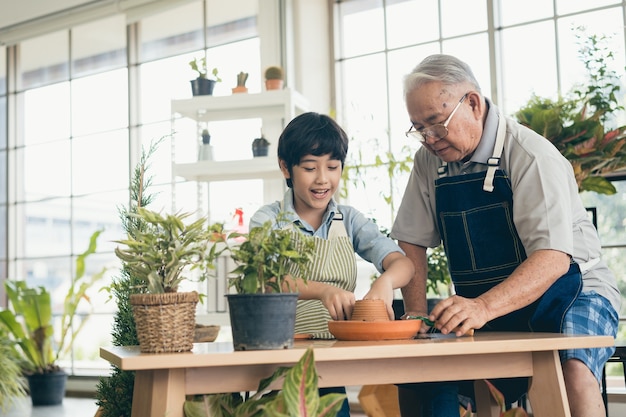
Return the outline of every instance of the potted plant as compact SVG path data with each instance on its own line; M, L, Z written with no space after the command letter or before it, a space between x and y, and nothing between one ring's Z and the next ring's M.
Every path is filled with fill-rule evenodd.
M604 43L606 37L591 36L584 38L577 34L580 44L579 53L589 76L588 82L579 88L574 88L567 97L560 97L554 100L532 96L526 105L515 114L517 120L548 139L572 164L578 185L580 191L592 191L603 194L616 194L616 188L604 177L607 174L626 168L626 126L608 128L612 121L614 111L624 110L618 102L619 92L621 88L620 76L614 71L608 69L608 60L613 58L613 52Z
M195 325L195 312L199 296L196 291L178 292L179 285L188 278L187 274L193 269L202 268L200 279L206 278L206 268L212 267L214 261L221 252L217 250L217 245L208 245L217 226L205 227L206 219L203 217L188 224L184 223L191 213L162 214L140 206L135 213L127 213L128 221L134 221L144 226L128 234L127 239L116 241L126 248L116 247L115 253L132 275L140 280L144 292L129 295L141 351L151 353L183 352L192 350Z
M10 304L9 308L0 312L0 324L7 333L11 334L21 356L21 369L27 378L33 406L62 404L67 376L58 364L58 359L67 354L80 330L85 326L88 316L79 323L75 323L77 308L84 302L89 304L90 300L86 293L106 273L106 268L91 276L85 276L85 259L96 250L96 241L101 231L96 231L91 237L88 249L76 258L76 275L65 296L59 328L56 333L61 336L55 339L54 319L52 311L51 295L45 287L29 287L24 280L5 280L5 287Z
M274 416L299 417L304 415L312 417L333 417L337 415L345 398L345 394L330 393L320 397L318 390L318 377L315 365L313 348L309 347L299 361L292 367L280 367L271 376L260 381L258 389L251 397L244 399L241 393L230 393L198 396L184 403L184 417L259 417L267 415ZM282 391L277 391L268 389L273 382L283 380Z
M218 77L218 68L213 68L211 72L213 78L208 78L208 70L206 62L206 56L201 58L194 58L188 63L193 71L197 72L197 78L190 81L192 88L192 92L193 96L204 95L212 95L216 82L221 82L221 78Z
M237 86L232 89L232 93L247 93L248 91L247 87L245 85L246 82L249 74L245 72L240 72L237 76Z
M306 273L314 252L314 243L312 238L290 229L276 227L270 220L262 225L249 230L245 240L230 249L230 253L237 266L231 273L229 280L229 287L235 289L236 293L226 295L228 302L234 350L253 350L289 348L293 346L296 305L298 296L297 291L290 283L299 278L306 284ZM279 215L276 221L276 226L283 222L284 215Z
M283 88L284 78L283 69L278 66L271 66L266 69L264 74L265 78L265 82L266 90L278 90Z
M21 366L21 360L19 354L9 336L4 328L0 328L0 410L4 413L19 399L26 395L25 388L25 382L23 378Z
M267 156L268 154L270 143L264 136L262 132L261 137L253 139L252 146L253 157Z

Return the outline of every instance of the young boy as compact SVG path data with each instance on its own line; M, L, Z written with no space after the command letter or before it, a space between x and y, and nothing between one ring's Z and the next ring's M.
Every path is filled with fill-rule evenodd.
M350 320L355 299L356 273L355 251L364 259L374 264L381 274L374 282L364 299L381 299L385 301L390 319L394 318L392 307L393 290L408 284L414 273L413 264L393 241L381 234L376 224L351 206L337 204L333 197L339 186L348 147L348 137L341 127L330 117L309 111L295 118L287 126L279 138L278 149L279 165L289 187L282 200L261 207L250 219L250 228L258 226L269 220L274 222L280 212L284 212L288 220L276 226L292 228L296 232L316 237L315 241L316 249L315 260L305 285L301 282L295 282L299 295L295 327L296 334L305 334L315 338L329 339L334 337L328 332L328 320ZM349 416L347 400L339 416ZM333 392L345 392L345 388L329 389Z

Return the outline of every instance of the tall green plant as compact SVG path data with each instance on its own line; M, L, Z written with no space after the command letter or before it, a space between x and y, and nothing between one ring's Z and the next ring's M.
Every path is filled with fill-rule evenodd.
M516 113L517 120L548 139L569 160L573 167L579 191L592 191L604 194L616 194L616 189L604 176L609 173L626 168L626 126L607 128L614 120L616 112L623 110L618 100L621 84L619 73L609 69L609 64L614 57L605 36L585 36L583 30L579 27L577 35L579 46L579 56L587 71L588 80L584 85L575 88L566 96L553 100L533 95L525 106Z
M134 346L139 344L130 301L130 294L145 292L146 288L141 286L142 280L134 275L126 264L122 264L121 275L113 279L113 283L107 289L116 303L117 308L112 329L112 345L117 346ZM131 417L132 403L134 386L135 372L122 370L111 364L111 375L100 378L96 388L96 403L102 412L102 417ZM154 195L148 192L152 183L152 177L146 174L150 166L150 160L165 136L158 140L153 142L147 150L143 149L138 163L133 171L130 189L130 203L128 207L120 207L118 210L123 229L128 235L134 236L136 230L142 230L146 227L140 220L128 215L136 212L138 207L148 207L153 200Z
M299 361L292 367L279 367L271 376L260 381L257 391L250 398L245 398L239 393L229 393L199 396L184 403L184 413L186 417L259 417L263 416L286 417L335 417L347 395L334 393L319 396L318 385L318 375L315 367L313 347L309 347ZM276 381L283 380L282 391L270 390L270 386Z

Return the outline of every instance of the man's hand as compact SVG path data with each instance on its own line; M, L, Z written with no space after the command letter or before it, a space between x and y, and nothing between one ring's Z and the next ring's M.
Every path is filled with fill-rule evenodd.
M454 332L457 336L461 336L471 332L475 329L481 329L489 320L488 309L486 305L480 298L470 299L455 295L439 302L433 309L430 316L435 322L435 327L444 334Z

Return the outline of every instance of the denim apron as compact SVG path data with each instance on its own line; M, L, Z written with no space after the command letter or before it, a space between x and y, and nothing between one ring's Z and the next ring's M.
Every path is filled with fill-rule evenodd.
M506 120L500 111L497 135L493 155L488 161L488 169L483 172L448 177L446 162L439 169L439 178L435 181L437 217L440 234L443 241L456 294L469 298L475 298L505 280L527 257L513 221L513 195L508 174L499 168L500 157L502 153L506 131ZM578 265L572 262L568 272L557 280L538 300L521 309L490 321L484 326L482 330L503 331L528 331L561 332L565 314L582 289L582 276Z

